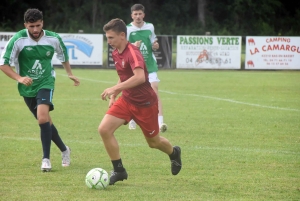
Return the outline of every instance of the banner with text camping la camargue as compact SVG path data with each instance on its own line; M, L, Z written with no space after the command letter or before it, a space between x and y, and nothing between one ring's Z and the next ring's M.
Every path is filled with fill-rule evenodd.
M241 36L198 36L182 35L178 35L177 38L177 59L176 66L177 68L200 69L241 69Z
M246 36L246 50L245 69L271 69L269 70L276 69L300 69L300 37L296 37L282 36L283 37L273 36L264 37Z
M67 49L67 50L69 57L69 61L71 65L82 65L97 66L101 67L103 63L103 34L73 34L59 33ZM56 58L56 54L53 57L53 65L61 65L60 61Z

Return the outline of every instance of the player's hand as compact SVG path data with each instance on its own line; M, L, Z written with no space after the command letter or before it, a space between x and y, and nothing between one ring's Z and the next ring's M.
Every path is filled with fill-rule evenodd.
M141 44L142 40L138 40L140 41L136 41L135 43L132 44L139 48Z
M114 103L115 102L115 98L112 94L112 96L110 96L110 99L108 107L110 108Z
M110 87L112 88L108 88L103 91L101 95L102 100L107 100L107 98L110 99L112 97L116 97L118 93L114 88L115 87Z
M32 78L28 77L22 77L18 79L18 82L27 86L28 86L32 85L33 81Z
M80 84L80 82L78 78L72 75L67 76L72 80L74 81L74 86L79 86Z
M152 48L155 52L158 48L159 50L159 44L156 39L152 45Z

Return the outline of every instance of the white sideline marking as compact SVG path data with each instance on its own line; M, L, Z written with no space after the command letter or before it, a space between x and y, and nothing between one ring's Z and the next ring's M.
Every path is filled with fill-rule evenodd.
M270 106L265 106L263 105L250 103L238 101L230 99L226 99L210 96L201 95L195 94L184 94L185 97L186 96L192 96L204 98L223 101L234 103L248 105L258 107L273 109L282 110L293 111L300 112L300 110L299 109L289 108L285 108ZM178 93L169 91L160 90L158 91L174 95L183 95L183 94Z
M285 108L270 106L265 106L263 105L250 103L233 100L229 99L225 99L216 97L202 95L194 94L184 94L168 91L163 90L159 90L159 92L167 93L169 94L176 95L193 96L199 97L216 100L229 102L233 103L246 105L258 107L265 108L281 110L292 111L300 112L300 109L289 108ZM113 82L103 81L90 79L82 78L77 77L80 79L94 82L107 83L115 83ZM59 75L65 76L67 75L60 74Z
M227 99L210 96L194 94L185 94L168 91L163 90L159 90L159 92L161 92L174 95L178 95L191 96L198 97L215 100L224 101L232 103L240 104L258 107L272 109L288 111L291 111L300 112L300 109L288 108L277 107L271 106L267 106L258 104L243 102L230 99ZM110 84L114 84L118 82L115 82L105 81L90 79L79 77L77 77L81 80L85 80L93 82L103 83ZM98 99L55 99L56 101L61 100L100 100L100 98ZM1 99L1 101L23 101L23 99ZM62 76L67 77L67 75L61 74L56 74Z
M273 150L253 149L234 147L217 147L197 146L189 146L184 148L186 150L205 150L222 151L233 152L231 151L238 152L243 152L256 153L275 154L298 155L296 156L300 156L300 152L287 151L281 150ZM0 139L6 140L13 140L32 141L40 141L40 138L24 137L16 137L0 136ZM92 144L96 145L103 144L99 137L99 139L98 143L92 140L87 141L77 140L66 140L71 143L84 144ZM141 147L148 146L145 144L141 144L119 143L120 146L131 147Z
M59 101L102 101L101 98L84 98L80 99L76 98L68 99L60 99L58 98L54 100L56 101L54 102ZM0 100L1 101L9 101L7 102L16 101L20 101L24 102L23 98L19 98L21 99L4 99Z
M116 84L118 80L117 81L117 78L115 82L109 81L96 80L92 79L84 78L76 76L79 80L85 80L93 82L103 83L112 84ZM55 74L57 75L64 76L65 77L69 77L67 75L63 74Z

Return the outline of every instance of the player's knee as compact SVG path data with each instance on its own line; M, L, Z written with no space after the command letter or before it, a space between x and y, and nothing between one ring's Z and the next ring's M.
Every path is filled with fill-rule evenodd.
M100 125L99 124L98 131L100 135L103 135L105 132L106 134L106 131L104 127Z
M159 143L155 141L148 141L148 146L151 148L158 148Z
M98 128L98 131L101 137L103 137L110 133L110 132L107 127L108 126L104 126L100 124Z
M49 122L49 118L44 116L41 116L37 118L38 122L38 124L43 124L47 122Z
M155 144L153 143L148 143L148 146L151 148L156 148Z

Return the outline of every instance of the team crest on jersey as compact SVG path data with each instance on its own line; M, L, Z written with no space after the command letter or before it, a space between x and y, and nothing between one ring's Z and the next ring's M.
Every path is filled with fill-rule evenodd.
M49 51L47 51L46 56L50 56L51 54L51 52Z
M126 61L122 60L122 68L124 68L125 62Z

